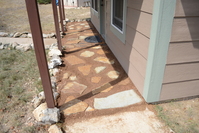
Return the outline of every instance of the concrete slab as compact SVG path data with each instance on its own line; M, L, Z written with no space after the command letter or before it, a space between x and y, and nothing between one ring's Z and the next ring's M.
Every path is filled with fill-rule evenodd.
M170 129L164 126L164 124L159 121L154 113L150 111L146 108L146 110L142 111L134 112L130 112L120 113L112 115L106 116L100 116L93 118L80 121L82 122L77 122L73 124L69 125L66 125L66 129L65 132L70 133L170 133L171 131Z
M94 108L97 109L107 109L114 108L123 107L138 103L142 101L142 99L133 91L135 90L129 90L121 92L120 92L109 96L105 98L95 98L94 101Z

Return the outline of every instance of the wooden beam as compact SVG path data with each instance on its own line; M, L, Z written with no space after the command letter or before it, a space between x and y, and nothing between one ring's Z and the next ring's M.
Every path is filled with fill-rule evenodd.
M60 33L59 21L58 17L58 13L57 9L56 2L55 0L52 0L53 15L54 18L55 28L57 40L59 50L62 51L62 45Z
M53 94L50 77L48 69L47 61L45 53L43 38L42 33L41 26L38 9L37 0L25 0L26 4L27 11L32 35L34 46L36 57L39 69L40 74L43 87L45 95L46 101L48 108L54 108L55 106L55 104Z

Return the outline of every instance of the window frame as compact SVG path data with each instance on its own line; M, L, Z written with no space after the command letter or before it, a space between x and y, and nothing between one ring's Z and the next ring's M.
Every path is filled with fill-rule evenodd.
M123 31L124 15L124 6L122 8L123 10L121 14L122 14L122 19L118 18L116 15L116 11L117 11L116 7L113 6L117 4L113 2L116 2L118 0L113 0L112 9L112 15L111 19L112 21L112 25L114 25L118 30ZM115 20L120 22L121 23L122 23L121 27L114 22ZM123 5L124 4L124 0L121 1L123 1Z
M92 0L92 4L91 5L93 6L91 6L94 11L98 12L99 8L98 10L98 2L99 4L98 0Z
M127 0L123 0L123 17L122 30L121 30L116 26L113 24L113 0L111 0L111 22L110 29L114 35L118 37L123 43L125 43L126 31L126 21L127 7Z

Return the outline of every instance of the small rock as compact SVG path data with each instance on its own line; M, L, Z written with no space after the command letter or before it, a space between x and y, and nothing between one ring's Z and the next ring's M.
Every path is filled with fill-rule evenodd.
M43 38L49 38L49 35L47 34L43 34Z
M50 34L49 35L50 39L51 38L55 37L55 35L56 34L52 33Z
M59 71L59 69L58 68L54 68L52 74L53 72L54 77Z
M27 34L23 34L19 37L23 38L27 38L28 37Z
M63 133L60 128L59 129L57 125L51 125L48 130L49 133Z
M7 44L3 44L3 49L8 49L10 47L10 43L5 43Z
M28 33L27 37L30 38L32 38L32 34L30 33Z
M0 45L0 49L4 49L4 46L1 42Z
M61 51L57 48L53 48L52 50L51 48L48 54L51 58L53 55L62 55Z
M0 37L7 37L9 34L5 32L0 32Z
M15 38L17 38L21 36L22 34L20 32L16 32L13 36Z
M44 124L52 124L58 122L60 118L60 114L59 109L55 107L56 108L48 108L46 103L42 103L41 105L36 108L33 112L33 114L35 118L38 122L40 122Z
M15 48L16 50L20 50L25 52L31 49L31 47L32 49L31 44L18 44Z
M10 46L14 49L17 48L15 47L19 45L19 44L15 42L10 44L12 45Z

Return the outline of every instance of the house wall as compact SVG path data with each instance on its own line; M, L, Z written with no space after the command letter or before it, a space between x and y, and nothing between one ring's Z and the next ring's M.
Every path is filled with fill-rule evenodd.
M175 15L173 19L173 24L171 37L168 54L167 61L165 68L164 81L163 79L162 89L160 97L160 100L172 99L177 98L190 96L199 95L199 7L199 1L197 0L177 0L176 6Z
M153 0L127 0L127 6L126 27L126 36L125 43L121 43L123 42L110 30L111 22L111 2L110 0L106 0L106 10L105 14L106 22L105 20L106 30L106 42L128 75L137 88L142 95L143 92L144 82L146 71L146 67L147 61L148 51L150 36L151 23L152 19L153 4ZM93 23L96 27L98 30L98 22L95 17L92 16L92 21Z

